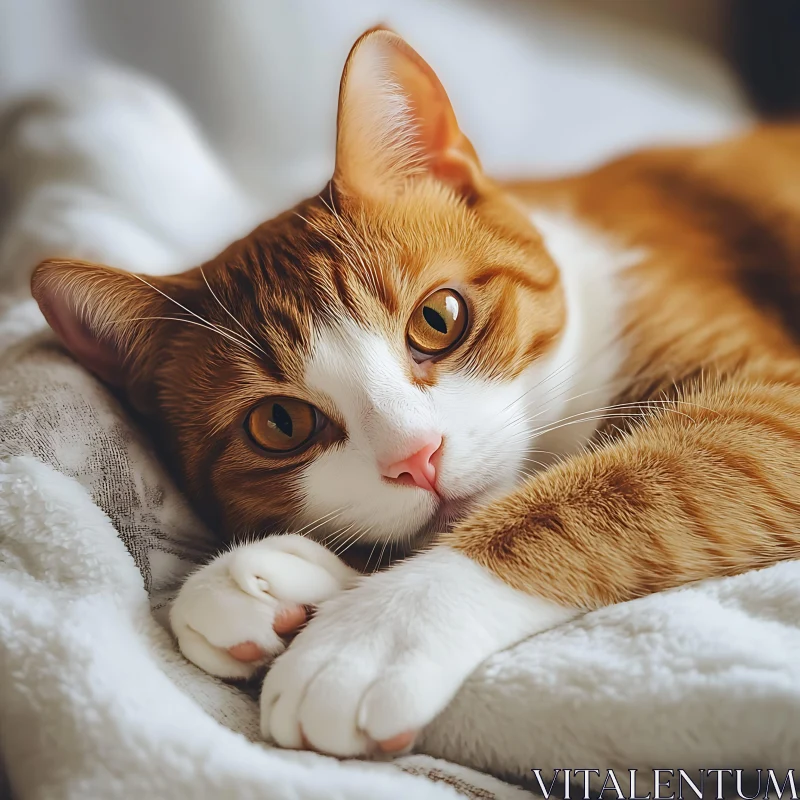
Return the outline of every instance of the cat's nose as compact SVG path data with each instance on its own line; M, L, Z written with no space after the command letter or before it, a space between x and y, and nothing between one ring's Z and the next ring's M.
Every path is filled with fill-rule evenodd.
M436 464L443 440L440 434L432 437L417 451L403 459L382 467L381 472L383 477L391 481L404 485L415 486L431 492L436 493Z

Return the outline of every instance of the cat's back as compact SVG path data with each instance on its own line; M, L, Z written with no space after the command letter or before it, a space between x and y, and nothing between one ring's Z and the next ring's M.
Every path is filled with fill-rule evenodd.
M508 188L531 206L554 206L568 209L585 221L616 234L623 240L660 243L665 232L702 232L723 238L734 235L742 222L773 228L774 235L788 236L800 215L800 128L799 124L763 125L733 138L701 146L646 149L617 159L589 172L557 180L508 183Z
M580 224L588 225L626 247L641 253L621 289L627 296L624 329L637 328L638 338L647 344L649 363L654 352L678 364L736 362L758 350L800 354L800 125L764 125L731 139L702 146L649 149L621 158L585 174L554 181L509 184L510 190L531 207L566 211Z

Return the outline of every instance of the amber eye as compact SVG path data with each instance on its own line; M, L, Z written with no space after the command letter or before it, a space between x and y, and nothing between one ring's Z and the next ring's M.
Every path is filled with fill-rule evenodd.
M318 430L321 417L315 408L309 404L299 400L287 397L273 397L266 399L252 409L248 415L245 424L246 431L254 442L263 449L274 452L289 452L297 449L308 442Z
M439 355L455 347L462 338L467 326L467 307L462 297L453 290L447 288L438 290L430 295L416 308L411 317L408 328L407 335L410 346L421 354L427 356Z

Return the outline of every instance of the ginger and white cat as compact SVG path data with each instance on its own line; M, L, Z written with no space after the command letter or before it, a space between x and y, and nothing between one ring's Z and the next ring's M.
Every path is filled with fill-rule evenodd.
M707 577L729 575L800 555L800 189L800 127L767 127L717 146L646 151L565 180L500 184L485 175L432 69L397 34L378 28L359 38L348 59L341 84L335 174L323 192L261 226L203 266L180 275L149 279L93 264L48 260L35 271L32 290L49 322L78 361L119 390L148 422L191 498L232 547L188 579L172 608L172 624L186 657L217 676L248 677L276 656L262 690L262 732L280 745L347 756L404 751L485 657L523 638L596 608ZM362 578L319 541L339 551L367 543L377 555L420 551L389 569ZM320 610L284 653L287 636L306 622L308 605Z

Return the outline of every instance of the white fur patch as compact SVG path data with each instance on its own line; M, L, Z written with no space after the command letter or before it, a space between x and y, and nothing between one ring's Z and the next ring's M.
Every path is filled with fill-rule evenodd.
M444 436L444 443L438 469L437 490L450 505L488 499L512 488L525 464L527 445L525 402L526 385L519 381L490 381L458 375L444 376L433 387L421 388L411 383L403 359L409 356L392 348L384 336L345 322L319 332L306 373L307 387L328 399L345 422L348 438L341 446L329 449L308 466L302 478L305 522L334 515L322 529L327 533L339 531L339 545L349 537L362 537L363 542L408 541L436 520L441 505L434 495L417 487L389 484L382 479L378 464L406 457L431 434Z
M625 344L621 339L621 323L626 291L620 274L645 257L642 251L624 249L607 237L566 214L539 210L531 213L531 220L543 237L547 249L558 266L566 297L567 323L557 349L549 358L531 367L529 380L541 380L536 400L540 405L538 409L531 409L536 427L561 425L557 429L537 435L536 447L543 451L539 456L546 462L553 460L552 454L564 455L576 452L590 440L605 409L621 387L618 382L620 370L625 358Z

